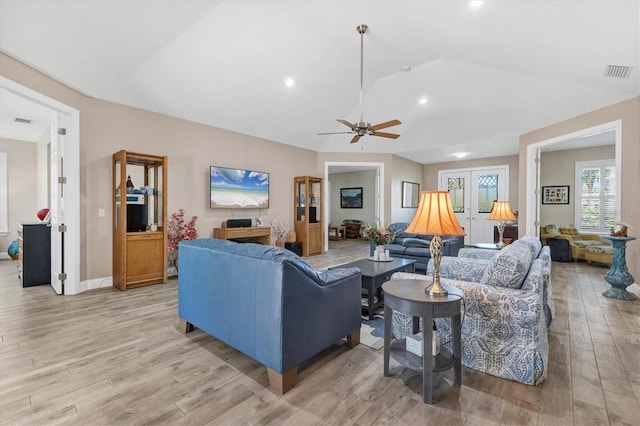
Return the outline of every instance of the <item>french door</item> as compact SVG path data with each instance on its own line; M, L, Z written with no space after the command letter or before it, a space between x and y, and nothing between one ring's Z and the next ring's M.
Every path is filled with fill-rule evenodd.
M459 222L467 234L464 239L465 245L493 242L493 229L496 222L487 220L492 208L494 200L509 201L508 179L509 175L508 165L488 168L481 168L450 170L439 171L439 190L446 190L450 192L453 208Z

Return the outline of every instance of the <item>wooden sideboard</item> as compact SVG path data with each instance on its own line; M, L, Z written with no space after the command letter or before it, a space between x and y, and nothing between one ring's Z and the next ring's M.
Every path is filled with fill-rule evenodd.
M239 240L249 242L254 242L266 245L271 245L271 227L239 227L237 228L213 228L213 234L214 238L228 240Z

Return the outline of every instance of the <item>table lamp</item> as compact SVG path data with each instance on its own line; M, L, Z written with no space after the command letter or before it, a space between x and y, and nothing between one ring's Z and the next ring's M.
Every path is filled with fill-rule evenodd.
M498 225L499 241L496 245L501 248L505 246L503 239L504 225L504 221L509 220L515 221L516 219L510 207L509 201L494 201L491 213L487 218L489 220L499 220Z
M421 234L433 236L429 248L434 267L433 278L433 284L424 291L434 296L445 296L449 293L440 285L440 275L439 270L444 247L441 236L462 236L466 235L463 228L461 227L453 210L451 203L450 195L448 191L422 191L416 214L410 224L404 232L408 233Z

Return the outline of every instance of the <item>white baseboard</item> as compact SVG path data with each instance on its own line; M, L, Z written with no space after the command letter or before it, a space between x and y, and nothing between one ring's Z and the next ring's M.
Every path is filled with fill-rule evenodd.
M95 289L101 288L112 287L113 283L113 278L110 276L107 277L97 278L86 280L80 282L78 288L65 287L65 295L71 295L76 294Z

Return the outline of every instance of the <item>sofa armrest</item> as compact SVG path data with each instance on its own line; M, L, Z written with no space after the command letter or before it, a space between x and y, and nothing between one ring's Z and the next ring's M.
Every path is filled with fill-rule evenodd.
M442 278L476 282L480 282L488 265L489 261L481 259L443 256L441 262L439 271ZM429 275L433 275L433 263L431 259L428 264L426 274Z
M442 239L444 244L444 248L443 255L446 256L458 256L459 250L464 247L464 238L460 236L454 236L450 237L446 237Z
M342 268L338 267L333 269L328 270L318 271L319 280L318 283L319 285L323 286L335 284L342 280L344 280L352 277L355 275L360 275L362 271L358 268Z

